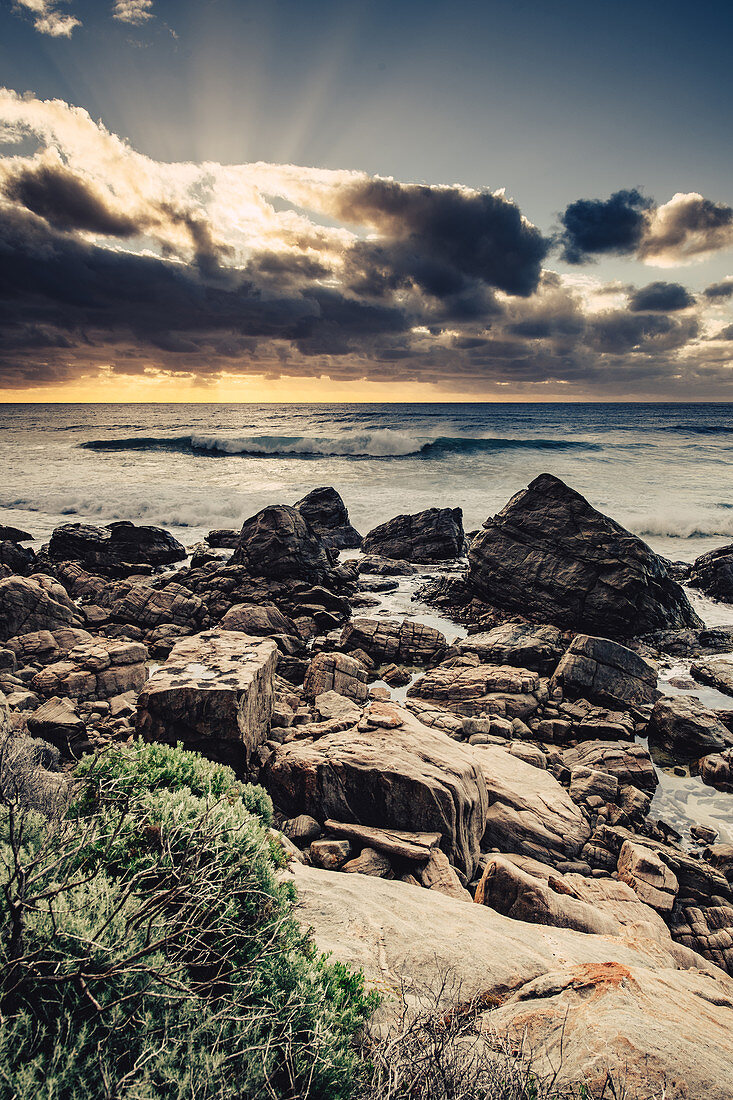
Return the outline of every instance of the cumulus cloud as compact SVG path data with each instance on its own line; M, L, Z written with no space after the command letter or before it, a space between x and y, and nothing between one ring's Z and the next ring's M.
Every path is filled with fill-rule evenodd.
M647 223L648 213L653 206L653 202L636 189L617 191L606 200L581 199L570 204L560 217L562 228L559 240L563 258L569 263L580 264L599 254L629 254L635 252L640 245Z
M112 12L113 18L117 21L133 25L141 25L153 18L153 0L115 0Z
M706 298L712 301L723 301L733 297L733 276L729 276L724 280L718 283L712 284L705 289L704 294Z
M632 311L673 312L688 308L694 304L694 298L685 287L680 284L655 281L642 288L638 289L631 294L629 301L629 307Z
M551 242L502 191L479 191L459 185L434 188L347 171L267 164L168 164L143 156L79 108L0 91L0 134L16 154L0 158L0 386L21 388L86 377L100 370L122 375L208 379L241 375L329 377L335 380L425 381L467 392L545 392L560 384L570 393L684 392L694 379L696 397L724 384L729 345L724 338L726 296L712 292L695 301L681 284L659 282L637 289L577 272L565 277L543 268ZM578 249L613 239L597 209L593 217L569 219ZM646 226L655 211L629 193L614 203L641 212Z
M690 261L720 250L733 246L733 208L724 204L712 202L696 192L686 194L678 193L667 203L656 208L650 220L639 248L639 257L660 266L669 266Z
M70 37L75 28L81 26L81 20L61 9L59 5L66 0L14 0L14 6L17 11L27 13L32 17L34 28L41 33L55 38L64 37Z
M710 200L695 192L675 194L669 202L659 205L635 189L615 192L608 200L581 199L570 204L560 216L561 230L556 239L563 259L572 264L584 264L603 254L631 255L653 266L666 267L683 265L733 246L733 208Z

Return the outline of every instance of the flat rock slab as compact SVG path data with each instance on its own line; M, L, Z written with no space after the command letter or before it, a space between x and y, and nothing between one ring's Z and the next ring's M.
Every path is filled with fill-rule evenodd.
M496 847L502 852L518 852L544 862L552 863L574 858L590 836L590 825L566 791L550 772L535 767L500 748L488 745L474 745L471 751L481 770L487 789L489 804L483 847Z
M183 639L175 644L168 659L152 676L139 696L136 722L138 733L147 740L176 744L180 740L186 748L198 750L207 756L241 767L247 764L253 751L267 739L273 706L273 678L279 655L274 640L249 637L239 632L213 630Z
M430 833L411 832L393 829L391 830L346 823L329 819L324 822L324 828L328 831L396 857L418 861L428 860L432 849L440 845L441 834L436 832Z
M648 751L644 745L636 743L624 743L597 740L584 742L574 748L563 751L563 762L571 770L579 766L605 772L616 778L620 785L629 784L643 790L654 790L659 782L655 767Z
M524 1029L538 1061L532 1071L549 1075L560 1065L563 1083L585 1081L592 1095L600 1095L608 1067L619 1074L632 1095L658 1096L666 1086L666 1100L730 1100L730 1066L733 1062L733 982L720 971L680 970L672 954L660 944L641 938L631 941L515 921L489 909L394 881L324 871L293 864L292 871L299 899L297 913L302 925L312 928L317 947L354 969L363 971L368 985L384 996L377 1023L398 1022L404 1004L410 1017L425 1007L425 989L430 990L435 1011L447 1011L478 998L499 1006L480 1017L487 1030L520 1039Z
M566 648L562 632L554 626L537 626L527 623L506 623L498 626L489 631L473 634L455 644L454 649L460 653L475 653L481 662L502 665L508 664L548 674L555 669Z
M576 635L567 651L561 659L554 673L552 684L561 686L566 695L585 698L595 703L615 706L636 708L653 703L658 696L657 685L657 670L654 665L626 647L608 639L586 635Z
M329 733L312 742L295 742L278 747L266 766L264 783L277 806L290 817L306 812L320 821L329 819L390 830L441 833L441 846L453 861L470 876L476 864L486 821L487 803L486 786L471 750L426 727L407 711L392 705L372 703L356 728Z

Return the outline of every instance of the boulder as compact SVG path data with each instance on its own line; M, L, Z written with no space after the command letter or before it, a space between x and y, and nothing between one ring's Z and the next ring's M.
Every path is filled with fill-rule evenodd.
M62 659L77 645L92 641L93 635L85 629L66 627L53 630L43 630L26 633L7 640L6 645L15 655L20 665L37 664L47 664Z
M232 529L216 529L209 532L205 537L206 542L212 549L235 549L238 543L239 537L239 531Z
M340 645L347 650L360 649L379 662L387 662L401 664L425 664L435 660L445 651L447 644L445 636L438 630L406 618L401 622L356 618L347 623L341 634Z
M668 919L672 936L676 941L701 955L729 974L733 976L733 907L730 903L718 904L705 903L695 904L688 901L678 901Z
M647 905L661 912L671 912L679 889L679 884L672 870L661 860L657 854L640 843L626 841L622 846L618 861L618 879L632 888L636 895Z
M14 540L0 540L0 568L4 567L7 573L26 576L32 573L36 566L36 555L31 548L24 547Z
M483 775L488 797L488 808L483 846L505 852L517 852L551 864L575 858L590 836L590 826L579 808L553 775L522 760L501 748L490 745L475 745L470 750Z
M352 848L349 841L340 839L320 839L312 842L308 852L312 865L318 867L329 870L335 870L351 858Z
M239 768L247 765L253 752L267 739L273 704L273 678L277 662L277 647L272 640L249 637L237 632L214 630L183 639L176 643L167 661L152 674L139 697L136 724L138 733L147 740L175 744L180 741L185 747Z
M331 487L322 487L313 490L295 504L295 508L299 510L327 548L337 550L359 548L363 538L350 523L347 509L339 493Z
M178 583L173 582L160 590L141 583L128 585L125 592L114 600L110 608L110 617L114 622L134 625L144 631L168 624L199 630L208 623L208 612L200 598Z
M80 741L86 743L86 727L74 703L66 698L54 697L45 702L28 717L27 728L31 735L50 743L67 755L73 755Z
M361 663L344 653L324 653L318 654L310 661L303 685L303 691L305 698L312 701L326 692L333 691L358 703L365 703L368 695L367 672Z
M341 869L344 873L359 874L382 878L393 878L393 870L389 858L382 852L366 846L358 856L342 865Z
M32 678L32 689L46 696L61 695L79 699L107 699L130 691L139 692L144 685L147 675L145 663L148 655L146 646L138 642L93 637L76 645L60 660L48 664Z
M475 1035L506 1036L520 1049L533 1052L532 1076L553 1079L555 1090L577 1091L581 1082L590 1095L601 1096L610 1070L632 1096L666 1095L667 1100L730 1100L729 1069L733 1055L733 1032L730 1027L733 982L718 970L681 970L673 953L651 940L589 935L563 928L549 928L510 919L482 905L471 906L433 891L419 890L397 881L327 872L293 864L292 875L298 894L297 915L304 926L312 928L317 948L364 975L368 988L377 989L383 998L377 1024L406 1028L426 1009L445 1019L455 1010L473 1003L477 1010L471 1021Z
M662 629L703 626L680 586L669 575L667 563L638 538L596 510L580 495L551 474L542 474L526 489L514 496L499 514L488 520L470 546L467 586L474 595L495 606L524 613L539 621L610 637L628 637Z
M275 505L263 509L245 521L241 530L237 546L230 561L230 565L244 565L252 575L276 579L298 579L320 584L331 571L333 559L323 542L297 508L283 505Z
M272 603L260 604L235 604L226 613L218 624L220 629L242 632L252 636L273 637L278 643L280 649L291 654L298 652L303 646L303 641L296 625L292 619L285 615Z
M164 529L151 526L138 526L130 522L116 522L101 528L86 524L76 523L63 524L55 529L48 546L49 557L55 561L78 561L95 573L120 577L135 573L140 565L161 566L185 560L187 553L184 546Z
M444 852L438 848L434 848L430 851L428 860L414 869L414 874L422 886L429 890L441 893L457 900L472 903L473 899L470 893L466 890Z
M595 703L626 708L638 708L654 702L658 695L656 667L633 651L609 639L580 634L575 637L557 666L550 686L561 686L564 696L585 698Z
M476 890L475 901L516 920L562 928L570 928L589 934L612 936L642 936L665 945L670 952L674 953L669 932L661 917L638 897L628 884L609 878L589 878L573 873L561 875L551 872L540 876L502 856L491 856Z
M33 541L34 537L33 535L21 529L11 526L0 524L0 541L8 541L18 543L29 541Z
M462 715L473 716L490 713L523 718L537 708L543 690L540 678L536 672L511 666L480 665L464 667L450 663L434 668L412 684L407 693L409 697L423 699L450 709Z
M440 833L442 849L470 876L478 860L480 839L484 833L487 807L486 786L470 751L441 734L425 727L408 712L388 704L371 704L357 729L327 734L314 742L293 742L279 747L267 762L264 782L277 806L290 816L306 812L321 821L331 818L340 822L371 826L385 830Z
M365 554L375 554L383 557L425 563L456 559L463 553L464 539L461 509L432 508L413 515L402 514L372 529L364 538L362 549Z
M705 784L720 790L733 793L733 748L729 748L720 753L711 754L704 757L699 761L699 773L702 780Z
M54 579L43 574L35 574L28 578L13 576L0 580L0 640L4 641L22 634L42 630L54 630L58 628L82 626L84 616L72 602L64 588Z
M409 562L383 557L371 553L360 558L358 562L358 574L369 574L389 577L414 575L419 570Z
M644 745L637 743L622 743L598 740L584 742L573 748L566 749L562 755L563 764L572 771L580 766L604 772L616 778L619 785L631 785L639 789L653 791L659 782L655 768L649 753Z
M539 626L522 622L501 624L489 631L473 634L457 642L453 647L458 653L475 653L481 662L502 665L514 665L522 668L531 669L546 675L555 669L566 648L561 631L551 626Z
M712 686L723 693L733 696L733 658L728 656L695 661L691 664L690 671L692 676L698 681Z
M716 713L693 696L680 695L664 697L655 703L647 729L650 745L662 747L674 760L691 761L711 753L716 753L733 746L733 733L721 722Z
M690 570L687 582L690 586L700 589L711 597L727 602L733 602L733 542L704 554L695 560Z

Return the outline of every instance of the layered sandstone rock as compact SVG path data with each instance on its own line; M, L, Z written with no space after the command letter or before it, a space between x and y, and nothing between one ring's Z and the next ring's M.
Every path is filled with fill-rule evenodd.
M470 876L478 859L480 842L485 829L487 806L486 785L471 751L426 727L406 711L387 704L371 704L357 728L327 734L312 742L296 742L279 747L265 767L264 781L276 804L288 815L307 813L322 822L330 818L342 822L406 831L441 833L441 846L449 857Z
M654 702L657 696L657 670L651 663L629 649L608 639L583 635L576 635L554 672L551 684L560 686L568 697L581 697L595 703L623 707L638 708Z

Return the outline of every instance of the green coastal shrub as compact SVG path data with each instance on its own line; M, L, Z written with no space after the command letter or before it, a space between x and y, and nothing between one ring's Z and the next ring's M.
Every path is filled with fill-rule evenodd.
M99 1100L216 1100L262 1098L344 1100L352 1095L362 1071L352 1039L375 1005L358 976L321 958L292 915L292 890L276 881L277 864L267 830L273 808L265 792L237 781L232 771L177 748L137 743L84 759L77 768L78 793L65 818L55 822L9 805L0 810L0 904L3 926L0 947L0 1100Z

